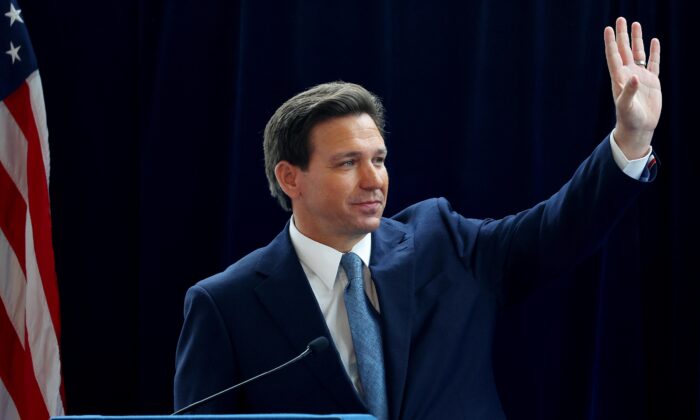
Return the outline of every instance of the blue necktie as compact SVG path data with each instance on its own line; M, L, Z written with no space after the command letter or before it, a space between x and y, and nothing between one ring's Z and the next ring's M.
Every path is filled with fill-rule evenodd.
M361 259L357 254L350 252L343 255L341 259L341 264L347 275L349 283L346 289L344 298L355 352L364 396L364 400L370 411L378 420L388 420L388 414L381 332L377 313L367 297L364 288L363 263Z

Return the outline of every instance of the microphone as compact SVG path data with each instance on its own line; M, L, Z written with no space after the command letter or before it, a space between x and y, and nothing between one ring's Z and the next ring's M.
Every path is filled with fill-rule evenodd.
M294 358L268 371L262 373L209 396L201 400L195 402L172 413L171 415L177 415L185 413L206 403L220 396L257 379L282 369L312 354L322 352L328 347L329 343L328 339L323 336L319 336L311 341L303 352Z

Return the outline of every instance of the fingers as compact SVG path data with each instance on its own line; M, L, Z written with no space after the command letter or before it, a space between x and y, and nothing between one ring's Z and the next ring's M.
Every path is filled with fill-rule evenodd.
M618 48L616 43L614 30L610 27L606 27L604 31L605 52L608 69L611 75L615 74L623 65L622 60L618 51Z
M642 35L642 30L641 26L638 22L634 22L631 27L632 43L632 52L635 63L640 62L646 63L646 57Z
M632 104L632 100L639 87L639 80L637 76L632 76L626 83L622 92L618 100L617 106L618 110L625 110L631 108Z
M651 42L650 49L650 54L649 61L647 65L647 69L651 72L657 76L659 76L660 68L660 42L657 38L653 38Z
M630 47L630 43L629 36L627 30L627 22L623 17L619 17L616 21L616 37L618 50L624 65L628 65L633 63L633 58L632 51ZM641 29L640 32L641 35Z
M609 70L612 74L622 66L635 65L635 62L646 62L646 55L644 47L641 24L634 22L631 26L631 45L629 36L627 32L627 25L626 21L623 17L619 17L616 21L616 28L614 32L611 27L606 27L604 33L606 57ZM658 76L660 69L660 43L658 39L654 38L651 42L648 61L646 67L651 72Z

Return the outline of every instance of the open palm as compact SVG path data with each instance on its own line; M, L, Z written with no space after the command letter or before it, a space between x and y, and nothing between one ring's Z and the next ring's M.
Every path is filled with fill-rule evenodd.
M611 80L617 116L616 139L624 143L620 147L636 148L640 150L648 148L654 131L659 121L662 105L662 93L659 79L660 45L659 40L655 38L650 43L649 60L647 64L643 41L641 25L636 22L632 24L632 39L630 44L626 20L622 17L617 19L615 32L610 26L605 28L604 34L606 58Z

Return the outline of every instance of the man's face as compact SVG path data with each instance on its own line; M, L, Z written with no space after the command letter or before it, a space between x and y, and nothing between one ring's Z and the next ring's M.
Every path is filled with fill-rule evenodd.
M298 172L299 195L292 201L296 227L308 237L342 251L347 251L363 236L379 227L388 192L388 174L384 164L387 153L383 138L371 117L365 114L333 118L319 123L312 128L309 139L311 154L307 170Z

